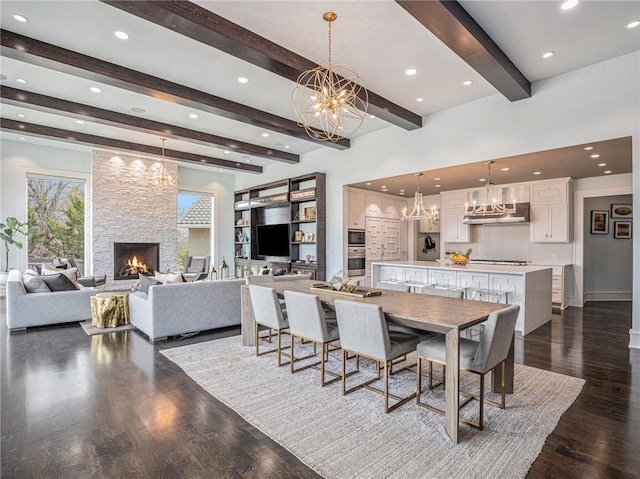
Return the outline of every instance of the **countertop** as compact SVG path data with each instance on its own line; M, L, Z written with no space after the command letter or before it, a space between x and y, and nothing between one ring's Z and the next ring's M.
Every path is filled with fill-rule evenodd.
M408 267L443 269L457 271L467 271L510 274L522 274L551 269L551 266L541 266L531 265L523 266L499 265L477 264L469 264L462 266L433 261L372 261L371 264Z

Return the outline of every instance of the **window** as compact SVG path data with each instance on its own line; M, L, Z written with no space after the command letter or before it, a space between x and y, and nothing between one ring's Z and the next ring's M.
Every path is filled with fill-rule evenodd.
M184 263L187 256L212 256L213 224L213 212L214 198L210 195L179 192L177 196L178 206L178 218L177 222L178 232L178 250L177 255L179 272L183 269Z
M85 180L49 177L27 176L28 213L28 261L35 264L49 262L56 257L73 258L76 262L81 271L83 270L85 247L84 241L85 235Z

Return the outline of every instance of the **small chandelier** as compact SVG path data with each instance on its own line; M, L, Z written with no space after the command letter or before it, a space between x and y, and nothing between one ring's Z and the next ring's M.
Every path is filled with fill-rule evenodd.
M404 208L402 214L402 220L415 220L428 219L436 222L439 218L439 213L436 207L434 205L430 210L426 210L423 203L423 197L420 188L420 178L424 173L418 173L415 175L417 178L417 187L414 198L414 205L411 213L407 215L407 208Z
M165 160L165 142L168 138L161 138L162 144L162 158L160 164L156 166L155 170L150 181L152 187L158 189L173 189L177 188L178 179L177 177L177 173L169 173L167 170Z
M490 161L486 163L488 166L488 172L485 187L485 191L482 205L474 201L472 205L466 204L466 214L471 215L497 216L507 214L511 214L516 212L516 205L515 198L510 206L504 203L499 203L494 192L494 185L491 180L491 166L494 162Z
M326 12L322 18L329 23L328 32L328 63L326 67L320 66L302 73L298 77L292 97L298 125L303 126L310 137L319 140L336 142L355 133L363 123L368 107L368 94L366 89L360 85L361 81L357 73L346 65L332 65L332 48L331 25L337 18L337 14L333 12Z

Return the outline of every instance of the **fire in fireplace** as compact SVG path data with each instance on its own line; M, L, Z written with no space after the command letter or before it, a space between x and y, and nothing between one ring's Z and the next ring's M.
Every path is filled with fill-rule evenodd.
M139 274L152 275L159 267L159 243L114 243L114 280L126 280L137 279Z

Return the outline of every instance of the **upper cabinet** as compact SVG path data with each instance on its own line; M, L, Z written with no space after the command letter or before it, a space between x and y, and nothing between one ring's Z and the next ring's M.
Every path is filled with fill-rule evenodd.
M348 196L348 223L347 227L350 229L365 229L365 193L359 190L349 189Z
M441 224L441 241L452 243L466 243L470 242L470 230L469 225L462 223L466 208L468 195L466 191L454 191L452 192L445 192L441 193L442 199Z
M406 208L406 201L387 196L365 193L364 197L365 205L365 213L366 217L394 219L401 219L403 209Z
M530 242L545 243L570 243L570 189L571 181L568 177L563 179L537 182L531 184L530 238Z

